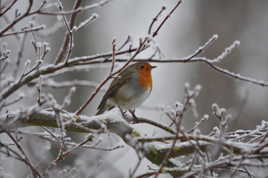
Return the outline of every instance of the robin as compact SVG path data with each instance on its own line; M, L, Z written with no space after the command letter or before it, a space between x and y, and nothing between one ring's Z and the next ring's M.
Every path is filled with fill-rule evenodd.
M102 99L98 108L98 112L95 114L101 114L107 110L110 110L116 106L119 107L120 111L125 110L129 110L133 111L147 99L151 92L152 88L152 81L151 70L156 67L146 62L139 62L129 66L124 70L118 74L118 75L112 82L110 86L105 94Z

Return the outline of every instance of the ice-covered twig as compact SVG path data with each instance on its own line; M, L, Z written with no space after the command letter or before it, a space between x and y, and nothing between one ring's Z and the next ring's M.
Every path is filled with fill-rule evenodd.
M176 4L171 10L165 17L161 22L160 24L152 34L152 37L154 37L158 35L158 33L162 27L170 17L172 15L182 2L182 0L179 0Z
M62 15L64 20L64 23L66 27L67 31L65 34L64 38L64 42L63 42L61 47L59 51L55 61L56 61L55 64L57 64L61 62L64 62L66 65L68 62L72 51L73 45L73 34L71 30L74 26L74 25L77 15L76 13L72 13L69 21L68 22L65 16L66 15ZM82 1L81 0L77 0L74 2L73 9L74 10L75 10L79 8L81 4ZM63 9L63 7L60 0L58 0L59 7L58 7L61 12Z
M93 8L102 7L112 1L110 0L103 0L98 2L97 2L93 4L82 7L81 7L74 9L73 9L69 11L61 11L55 12L42 10L41 8L36 11L36 13L40 14L41 15L53 15L51 16L64 15L75 14L81 12L93 9Z
M33 4L33 0L28 0L28 5L26 10L25 13L24 13L18 17L9 24L3 28L0 32L0 38L1 38L3 34L7 32L9 29L14 28L12 27L24 18L30 15L30 11L32 10Z
M39 31L45 29L45 26L44 25L41 25L37 26L28 28L24 28L20 31L16 31L8 33L3 34L1 37L5 37L21 34L25 34L30 32Z
M235 40L237 41L235 41L223 51L220 55L215 58L209 61L212 63L218 63L220 62L230 54L231 54L231 53L234 49L239 47L240 43L240 41Z
M66 45L68 46L67 49L65 47L64 51L66 50L65 58L64 61L63 59L64 63L68 63L68 61L71 55L72 49L74 47L73 40L73 33L71 29L72 27L73 29L74 24L71 22L74 21L75 17L75 16L73 13L71 16L70 25L65 16L66 15L62 15L64 23L66 27L67 31L65 35L66 38L68 38L68 41ZM76 9L80 6L81 0L76 0L74 4L74 8L72 9ZM63 11L63 6L61 2L61 0L58 0L58 7L60 11Z
M187 58L166 58L165 60L159 59L138 58L132 61L134 62L141 61L155 63L203 63L207 64L210 68L218 72L223 74L228 77L242 81L244 81L252 84L257 85L264 87L268 87L268 82L266 81L260 80L237 73L233 72L218 66L211 62L212 59L209 59L205 57L195 57L190 60ZM124 58L120 58L115 61L120 62L125 62L128 60ZM101 62L97 62L95 63L99 63Z
M16 153L14 152L12 153L15 153L20 159L22 161L31 169L33 177L36 178L41 178L41 174L39 172L31 162L31 161L28 156L24 150L24 149L20 143L19 142L18 138L14 137L7 129L5 132L12 141L16 147L16 148L20 151Z
M45 87L49 87L54 89L58 89L72 87L89 87L96 88L98 84L99 83L91 81L83 80L79 80L63 81L56 81L52 79L43 79L42 86ZM32 82L28 83L28 86L33 86L37 84L37 81Z
M73 86L69 91L69 92L65 97L62 104L62 107L65 108L71 104L71 98L74 94L76 90L76 87Z
M16 66L13 73L13 76L16 77L20 67L20 65L23 55L24 51L23 53L25 46L26 39L27 37L27 33L26 33L24 34L23 35L23 36L20 41L20 47L17 54L16 63L15 61Z
M77 26L74 26L72 29L72 31L77 31L81 29L87 25L93 22L99 17L98 14L94 13L92 15L87 18L87 19L82 22Z
M154 17L150 25L149 24L148 34L150 35L151 34L153 25L154 25L160 16L164 11L166 8L164 5L155 17Z
M216 34L215 34L206 42L205 43L205 44L199 47L198 48L194 53L186 57L186 59L190 60L200 54L204 52L205 50L206 49L214 44L214 42L218 39L218 35Z
M110 72L109 76L110 74L111 76L114 70L115 62L116 45L116 39L113 39L112 44L112 62Z
M10 10L15 4L18 0L14 0L10 2L10 4L5 7L5 4L0 4L3 6L1 7L0 8L0 16L4 15L4 14Z
M8 101L5 102L4 100L4 102L0 104L0 111L4 108L17 103L23 99L24 97L25 96L21 95L16 98L12 100Z

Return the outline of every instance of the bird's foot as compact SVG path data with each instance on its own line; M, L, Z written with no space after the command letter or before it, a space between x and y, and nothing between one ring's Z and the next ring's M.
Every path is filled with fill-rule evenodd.
M127 113L127 111L123 111L120 107L119 109L120 111L122 116L127 122L131 122L132 119L130 117Z
M137 123L138 118L135 113L135 110L129 110L130 114L131 112L132 117L132 121L133 123Z

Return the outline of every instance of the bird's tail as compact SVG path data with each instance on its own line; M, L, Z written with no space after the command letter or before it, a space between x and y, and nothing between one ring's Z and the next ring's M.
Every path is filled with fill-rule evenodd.
M106 109L105 105L100 105L98 108L98 110L96 114L97 115L99 115L103 113Z
M98 110L96 114L97 115L99 115L105 112L106 110L110 110L114 108L116 106L111 106L107 104L105 103L107 102L105 102L101 103L98 107Z

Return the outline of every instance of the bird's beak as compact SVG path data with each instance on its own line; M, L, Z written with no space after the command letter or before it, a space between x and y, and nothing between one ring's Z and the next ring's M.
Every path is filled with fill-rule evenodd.
M157 68L157 66L151 66L152 69Z

